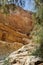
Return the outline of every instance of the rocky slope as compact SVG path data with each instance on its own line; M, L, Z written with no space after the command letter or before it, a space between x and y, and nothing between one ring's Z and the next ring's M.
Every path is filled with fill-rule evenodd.
M4 60L0 61L0 64L3 65L3 64L5 65L9 64L7 65L43 65L43 60L39 57L35 57L37 56L32 55L32 51L33 52L41 45L33 43L32 42L30 39L30 44L25 45L23 46L19 49L10 54L5 60L4 62Z
M9 12L10 10L10 14L6 14L8 15L1 13L0 14L0 54L2 55L13 52L15 50L16 50L24 45L29 43L29 41L27 41L29 37L27 36L29 35L31 30L32 30L34 25L33 25L32 12L28 12L19 7L16 6L15 10L13 12L10 8Z
M28 12L19 7L16 7L15 11L12 12L12 10L8 10L10 11L10 14L6 14L8 15L1 13L0 14L0 60L5 58L5 57L9 55L9 53L11 53L16 50L22 47L22 46L30 43L29 37L30 33L32 30L34 26L33 20L32 17L32 12Z
M12 65L43 65L43 59L42 61L40 57L38 57L31 55L33 51L37 50L35 49L39 47L39 44L36 44L32 43L34 44L31 43L27 45L24 45L23 47L16 51L10 54L6 59L7 62L9 58L9 65L11 64Z

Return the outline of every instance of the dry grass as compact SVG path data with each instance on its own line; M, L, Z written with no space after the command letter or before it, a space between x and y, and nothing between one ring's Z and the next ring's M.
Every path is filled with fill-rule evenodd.
M0 55L5 55L14 51L22 47L24 45L22 43L14 42L15 43L10 43L2 41L0 41Z

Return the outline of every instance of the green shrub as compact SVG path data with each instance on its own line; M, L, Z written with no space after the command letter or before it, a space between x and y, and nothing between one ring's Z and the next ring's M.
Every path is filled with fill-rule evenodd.
M3 65L11 65L9 61L9 59L4 61Z
M39 43L40 44L39 48L37 48L35 52L32 53L33 55L38 56L42 58L43 58L43 26L41 30L39 29L40 30L37 34L36 37L38 37L36 42ZM37 42L37 41L38 41L39 42Z

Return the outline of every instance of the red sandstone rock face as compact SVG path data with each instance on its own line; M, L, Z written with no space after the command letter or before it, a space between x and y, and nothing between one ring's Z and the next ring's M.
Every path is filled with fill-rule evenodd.
M25 11L22 9L18 7L16 9L15 11L13 11L12 13L10 12L10 14L7 15L0 13L0 53L1 55L6 54L18 49L18 48L22 47L24 45L29 43L28 36L26 34L28 34L33 29L33 20L32 20L32 13ZM25 33L25 34L24 33ZM16 42L16 43L15 43Z
M0 13L0 39L2 40L3 38L4 42L6 40L7 41L20 42L21 43L22 42L22 38L27 38L26 34L28 34L33 28L33 24L32 13L30 12L25 11L19 7L16 7L15 11L11 12L13 13L9 12L11 13L7 15L3 14ZM25 34L24 35L24 33L25 33ZM4 35L4 36L3 37L3 35Z
M26 33L26 34L30 32L32 30L33 26L32 13L22 10L24 9L19 8L18 7L16 11L15 9L16 13L14 11L14 15L13 13L10 17L9 15L9 20L11 20L12 26L18 31L22 33Z
M26 33L26 34L30 32L32 30L33 26L32 13L30 12L25 11L22 9L18 7L17 7L15 11L9 15L6 16L0 15L0 22L4 22L4 24L11 26L12 29L13 27L13 29L22 33ZM2 18L2 21L1 20Z

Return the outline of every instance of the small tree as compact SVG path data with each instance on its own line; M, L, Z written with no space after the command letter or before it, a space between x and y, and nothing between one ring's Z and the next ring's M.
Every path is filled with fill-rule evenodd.
M38 35L39 39L37 39L39 44L41 45L36 49L36 51L32 53L34 55L42 58L43 60L43 28L39 33Z
M37 10L36 13L36 18L38 23L42 25L43 25L43 0L35 0L36 6L35 6Z
M38 43L40 43L40 45L38 49L37 48L35 52L33 52L33 55L39 56L39 57L43 58L43 0L35 0L37 10L36 13L36 24L37 22L40 26L41 27L42 27L41 31L39 27L40 32L39 30L38 33L36 32L38 37L40 38L36 40L38 40Z

